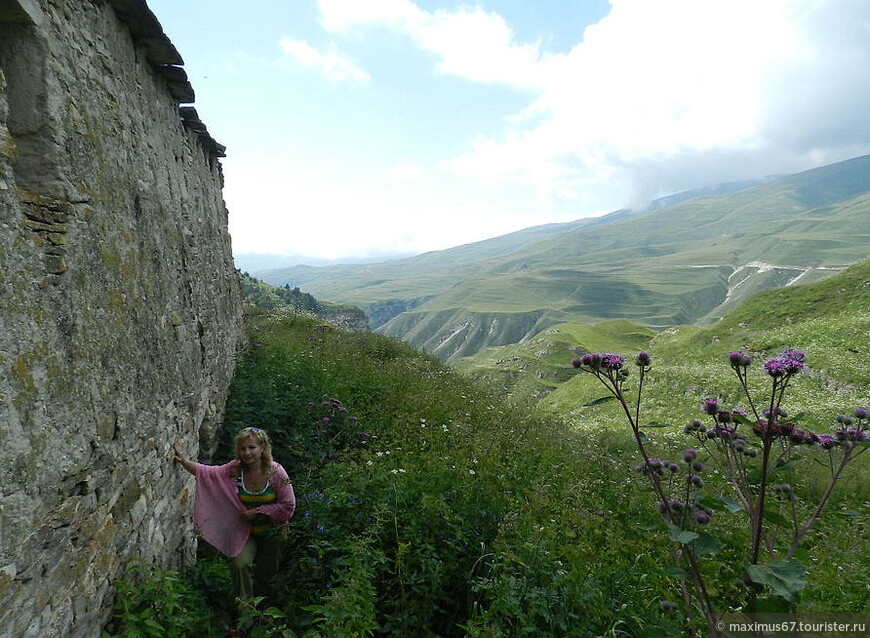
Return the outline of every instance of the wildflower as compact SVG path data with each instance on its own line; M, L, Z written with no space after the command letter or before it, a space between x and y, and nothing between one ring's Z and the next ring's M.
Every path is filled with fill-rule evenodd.
M709 523L710 519L710 513L703 511L698 511L696 514L696 521L698 524L705 525Z
M601 355L596 353L587 353L580 358L581 365L586 366L594 370L596 370L600 367L601 363Z
M800 350L796 349L789 349L784 351L781 355L781 357L799 362L803 362L806 356L804 352Z
M640 367L646 367L650 366L651 362L651 358L649 354L645 351L640 351L637 355L635 360L635 364Z
M706 426L698 419L694 419L684 427L684 432L688 434L695 432L703 433L706 432Z
M706 398L702 407L702 411L709 415L716 415L718 412L718 400L713 398L708 398L707 400Z
M778 378L786 375L786 367L783 361L778 358L774 358L764 361L763 368L770 377Z
M745 368L750 365L752 360L749 356L744 353L739 351L731 352L728 356L729 362L732 368Z
M843 425L848 426L852 425L853 422L851 418L845 415L837 415L835 420Z
M777 357L771 358L764 362L763 367L766 372L771 376L775 378L798 373L805 367L804 361L805 357L805 353L799 350L792 349L786 350Z
M868 409L864 406L855 408L854 417L860 420L867 419L868 417Z
M690 463L697 457L697 450L693 449L688 449L684 451L683 456L685 462Z
M659 459L649 458L649 459L640 463L636 468L638 472L649 475L653 473L662 474L666 465L665 462Z
M824 449L830 449L836 446L837 442L838 442L836 438L830 435L823 434L818 436L817 444Z
M697 487L704 487L704 482L701 476L696 474L690 473L685 475L685 483L693 485Z
M720 410L716 416L717 420L721 423L730 423L732 420L732 413L728 411Z
M621 368L624 363L624 357L616 354L608 353L602 355L601 364L604 368L611 370L617 370Z
M834 434L837 439L841 441L861 441L865 440L864 432L856 428L853 428L849 428L836 430Z

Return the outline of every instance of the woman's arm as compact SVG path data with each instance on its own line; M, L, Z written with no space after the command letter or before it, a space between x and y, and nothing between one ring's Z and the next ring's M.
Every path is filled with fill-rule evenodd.
M179 448L177 440L172 446L174 454L173 462L180 463L186 471L195 476L196 476L196 463L188 459L184 458Z

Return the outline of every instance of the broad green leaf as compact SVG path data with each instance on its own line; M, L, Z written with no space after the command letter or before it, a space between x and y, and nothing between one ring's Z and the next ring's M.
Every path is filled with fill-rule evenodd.
M689 545L696 554L701 555L716 553L722 546L722 542L718 539L706 533L699 533L697 538L692 541Z
M688 530L682 530L668 521L669 536L670 540L683 544L689 543L699 537L699 534Z
M792 603L797 603L796 594L806 587L807 582L804 578L806 571L805 567L794 559L786 561L778 561L764 565L746 565L747 576L755 583L767 586L775 595L779 596Z
M739 501L731 497L727 497L723 496L719 500L730 513L736 513L744 510L743 504Z

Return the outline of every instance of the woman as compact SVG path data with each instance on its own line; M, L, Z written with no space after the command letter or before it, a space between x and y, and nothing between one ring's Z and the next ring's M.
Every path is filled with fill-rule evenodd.
M224 465L213 466L193 462L182 455L177 442L173 444L174 460L196 477L196 494L194 512L194 521L203 538L229 558L234 591L237 597L270 596L277 570L281 544L280 529L285 527L295 510L295 494L285 469L272 460L271 445L265 430L251 427L241 430L235 438L236 459Z

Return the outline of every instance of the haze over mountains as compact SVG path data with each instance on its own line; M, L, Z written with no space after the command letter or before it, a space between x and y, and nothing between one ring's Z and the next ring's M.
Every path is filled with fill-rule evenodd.
M870 156L864 156L740 189L743 184L676 196L641 214L619 211L603 217L535 227L473 244L380 263L288 267L251 273L271 284L297 286L319 298L363 307L376 331L400 338L447 361L474 354L484 347L517 343L555 324L569 322L595 323L611 319L628 319L657 330L676 324L710 323L761 290L819 280L867 256L870 233Z

